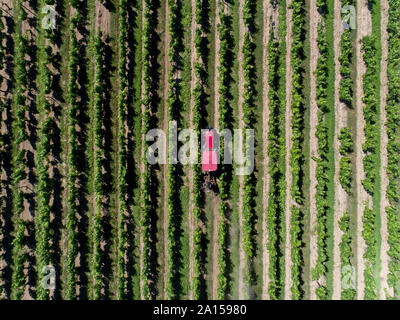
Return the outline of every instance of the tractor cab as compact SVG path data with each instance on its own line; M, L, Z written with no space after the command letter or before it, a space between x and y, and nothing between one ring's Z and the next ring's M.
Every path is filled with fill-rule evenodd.
M202 171L205 172L212 172L217 171L218 167L217 160L217 152L214 147L214 131L210 129L206 132L205 137L205 147L203 151L202 152Z

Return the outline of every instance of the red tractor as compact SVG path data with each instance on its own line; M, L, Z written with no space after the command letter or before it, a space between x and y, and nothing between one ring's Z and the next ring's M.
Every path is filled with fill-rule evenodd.
M202 153L202 171L206 174L205 179L205 186L206 190L212 190L216 189L216 183L215 176L211 173L217 171L218 167L217 151L214 147L214 132L210 127L205 135L205 147Z
M217 153L213 147L214 131L210 130L206 132L205 137L205 149L202 153L202 168L203 172L213 172L217 170Z

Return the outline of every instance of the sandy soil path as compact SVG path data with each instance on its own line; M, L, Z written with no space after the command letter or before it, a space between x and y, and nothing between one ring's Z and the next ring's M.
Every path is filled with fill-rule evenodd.
M292 36L292 10L290 7L291 1L286 1L286 25L287 29L286 40L286 103L285 126L286 154L285 162L286 178L286 191L285 214L285 250L284 250L285 266L284 300L291 300L291 290L292 285L291 268L292 264L291 259L290 230L291 208L293 201L291 194L292 177L290 163L290 152L292 145L291 134L292 136L291 122L292 114L291 110L292 92L292 70L290 60L291 60Z
M103 34L109 34L110 32L110 14L109 10L104 7L99 1L100 0L95 0L95 31L97 35L98 30L102 31Z
M10 54L10 50L7 48L5 48L5 54L3 58L3 69L0 69L0 75L2 79L0 82L0 98L3 103L12 98L12 93L10 89L10 77L7 71L7 66L8 62L7 61L12 58ZM3 37L4 37L3 43L1 45L5 46L7 42L6 43L6 38L10 35L9 33L10 31L7 25L7 20L12 17L13 11L12 0L7 0L4 4L0 2L0 9L3 9L2 14L2 20L4 27L0 32L4 33ZM4 122L0 123L0 130L1 134L8 134L7 129ZM1 119L6 119L7 115L4 109ZM5 175L1 178L6 180L5 172L1 172L0 176Z
M341 0L334 0L334 51L335 73L335 92L334 97L335 109L335 132L334 147L335 171L334 180L336 181L335 186L335 199L334 222L334 232L333 239L334 243L333 248L333 291L332 300L340 300L341 296L341 272L340 249L339 245L343 234L339 227L339 221L343 215L347 208L347 194L339 182L339 176L340 160L341 156L339 152L340 144L338 137L340 133L340 129L347 126L347 107L339 99L339 89L341 77L340 72L340 63L338 59L341 54L341 49L340 42L343 31L341 16Z
M169 19L169 9L168 0L165 3L165 16L164 43L164 64L163 68L164 76L164 91L163 93L164 109L163 130L168 134L168 105L167 105L169 85L168 83L169 63L169 47L170 37L168 29ZM167 293L165 289L167 285L168 267L168 240L167 236L168 222L168 208L167 204L168 190L168 185L167 181L168 175L168 163L162 166L163 174L162 172L163 180L164 191L163 204L163 235L164 257L164 268L163 272L164 290L164 298L167 299ZM166 145L167 158L168 160L168 144Z
M363 255L366 248L365 242L362 236L363 225L362 220L365 204L371 200L362 185L361 182L365 177L363 166L363 160L364 154L362 148L362 146L365 140L364 131L365 122L363 115L363 105L362 100L363 94L363 76L367 70L363 60L361 49L361 44L360 40L365 36L371 33L372 28L371 17L367 5L367 3L361 0L357 0L357 26L356 49L356 68L357 72L356 87L356 118L357 134L355 139L356 153L356 168L357 202L357 273L357 299L362 301L364 294L364 289L365 287L363 274L365 265Z
M317 60L319 56L317 41L318 36L317 31L319 16L316 5L316 0L311 0L310 5L310 48L311 52L310 67L310 148L310 264L311 268L310 277L310 300L316 300L316 295L315 291L319 284L311 278L312 271L315 267L318 256L317 241L317 211L315 199L316 195L317 180L316 179L316 162L312 160L312 157L318 156L318 140L315 135L318 122L318 108L316 98L316 77L315 73L317 65Z
M243 105L244 99L243 95L245 82L244 77L243 63L244 59L243 49L245 28L243 17L243 6L244 2L243 0L239 0L239 47L238 51L239 71L239 77L238 86L239 90L238 99L238 117L239 129L244 129L243 109ZM239 227L239 268L238 291L238 299L241 300L245 299L246 285L244 280L245 264L245 254L242 243L243 239L243 218L242 214L243 202L243 183L244 181L243 176L239 176L239 188L238 205Z
M269 103L268 94L269 90L268 79L269 68L268 67L268 47L270 28L270 16L272 7L269 1L263 1L263 24L262 28L263 32L263 109L262 119L263 121L263 147L264 161L263 165L264 169L263 178L263 204L262 237L262 245L263 273L262 299L265 300L269 298L268 291L269 275L268 271L269 265L269 255L267 249L268 238L267 219L267 214L269 191L270 177L268 171L269 171L268 144L269 118Z
M386 196L389 182L386 170L388 163L387 149L388 139L386 128L387 115L386 112L386 100L388 92L388 86L387 71L388 65L387 61L388 57L388 35L387 30L389 10L388 1L381 1L381 39L382 49L381 72L381 91L380 96L381 100L380 104L381 108L380 113L381 123L380 128L382 128L381 135L381 148L380 152L381 156L381 166L380 170L381 180L381 202L380 206L381 226L381 254L380 258L381 262L381 268L380 283L381 281L380 299L386 299L385 289L388 293L393 294L392 290L389 290L388 282L389 266L389 257L387 253L389 249L388 241L387 220L386 209L389 205L389 202Z
M9 50L6 50L3 62L3 69L0 70L0 74L3 80L0 84L0 98L3 103L11 99L12 99L12 93L9 89L10 81L10 77L7 75L6 68L7 63L5 59L9 59ZM4 200L9 192L8 190L11 186L11 179L4 170L1 170L0 175L0 197L2 197L2 205L1 210L3 210L6 205ZM6 22L6 18L11 17L13 13L13 5L12 0L5 0L0 4L0 8L4 10L2 13L2 20L4 27L4 29L0 31L6 33L8 28ZM6 254L6 250L3 246L0 250L0 287L5 286L4 276L9 263L4 260L4 255ZM4 120L7 119L7 111L3 109L3 112L0 116L2 122L0 125L0 131L2 135L8 134L8 130ZM6 224L6 219L3 219L3 213L0 211L0 225L4 228ZM10 232L7 230L4 231L0 231L0 243L2 243L6 232ZM9 298L4 291L0 295L0 301ZM8 37L5 33L3 37Z
M0 82L0 98L3 102L8 99L12 98L12 94L9 89L9 85L10 79L6 70L7 61L9 54L9 49L5 47L5 55L3 58L3 69L0 69L0 74L3 81ZM7 25L7 20L12 17L13 13L13 0L2 0L0 3L0 9L2 9L2 20L4 27L0 32L4 33L3 38L8 38L10 31ZM0 123L0 128L2 135L7 133L4 123ZM6 47L6 39L4 39L1 45ZM5 110L2 119L5 119ZM3 174L3 172L0 173Z
M193 266L194 262L193 249L193 236L194 232L195 224L193 212L194 207L193 204L193 166L189 165L188 170L189 192L189 282L190 286L189 295L189 299L193 300L193 285L194 273ZM194 90L197 79L194 71L194 67L197 57L196 50L194 42L197 25L195 19L196 0L191 0L192 11L191 32L190 53L191 51L191 78L190 89L191 95L190 104L189 127L192 130L194 126L193 122L194 104Z
M3 58L3 69L0 69L0 74L2 78L2 81L0 81L0 98L3 103L8 100L12 98L12 93L10 89L10 77L7 71L7 61L11 58L9 49L5 47L5 54ZM7 25L7 20L13 16L13 0L3 0L0 4L0 9L2 9L2 20L4 27L0 32L4 33L3 37L4 37L3 43L0 45L5 46L7 45L6 39L11 31ZM7 129L3 121L0 125L0 130L1 134L8 134ZM6 119L6 112L4 109L1 119ZM6 181L5 172L1 172L0 176L5 175L1 178Z
M3 17L5 16L9 16L7 15L10 14L12 15L13 11L13 0L2 0L0 4L0 8L6 11L6 14L3 10Z

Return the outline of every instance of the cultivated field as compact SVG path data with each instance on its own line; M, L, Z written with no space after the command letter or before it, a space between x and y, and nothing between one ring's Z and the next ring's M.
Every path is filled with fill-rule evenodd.
M268 299L343 299L400 299L400 0L80 0L0 0L0 168L0 299ZM221 139L218 170L207 174L200 165L174 161L176 147L180 159L190 151L182 149L189 138L181 130L190 128L200 140L193 145L200 147L201 129L231 130L235 145L240 136L244 145L251 137L245 130L254 129L254 169L239 175L244 164L238 163L239 155L234 151L232 164L224 163L229 145ZM161 129L165 134L152 138L148 134L151 129ZM148 162L148 154L155 155L159 163ZM191 154L203 158L199 147ZM173 140L175 127L180 141ZM233 134L242 128L243 136Z

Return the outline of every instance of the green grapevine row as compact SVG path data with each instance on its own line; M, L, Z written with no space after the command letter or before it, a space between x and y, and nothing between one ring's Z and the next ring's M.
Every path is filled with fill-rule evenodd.
M317 241L318 255L315 268L313 271L313 277L315 280L326 279L327 271L326 263L328 258L326 243L327 235L327 212L328 208L327 197L327 191L329 163L328 158L329 151L328 142L328 131L326 117L326 113L330 111L327 99L328 65L328 48L326 28L324 24L326 20L326 14L322 13L323 21L318 24L318 47L320 55L317 62L316 79L316 85L317 91L316 95L318 110L318 122L316 132L316 136L318 139L318 154L316 171L317 187L316 195L317 219ZM328 292L325 284L317 288L316 294L319 299L326 299Z
M94 283L93 290L93 298L98 300L101 296L102 282L102 256L101 241L103 230L103 205L104 187L102 170L103 166L103 156L104 152L102 127L103 123L103 107L102 102L104 98L104 92L105 90L103 82L104 73L103 58L104 45L102 38L102 32L98 31L95 44L95 85L94 90L95 94L94 103L94 139L95 137L94 146L95 144L94 168L95 205L93 227L93 238L92 275Z
M365 189L370 195L374 195L378 171L375 160L378 150L378 138L376 134L379 129L378 126L379 125L377 115L379 103L377 93L378 74L378 63L377 55L376 38L373 36L362 38L363 59L367 67L363 80L364 96L362 100L365 105L363 111L365 122L365 127L364 131L365 135L365 142L363 145L363 151L365 154L363 162L366 178L362 183Z
M17 24L19 26L15 33L15 68L14 72L15 82L14 104L15 108L15 113L13 125L13 138L14 142L17 147L13 159L13 169L12 176L14 191L14 228L15 232L12 244L13 248L12 255L13 259L12 263L13 267L12 280L12 298L17 300L21 299L24 293L25 283L26 277L24 273L24 263L28 261L28 256L26 250L27 239L25 235L25 231L27 223L21 216L24 209L24 205L27 200L27 194L20 184L28 177L27 173L28 161L28 151L21 145L29 139L27 128L27 124L26 115L28 111L28 93L30 89L28 79L28 69L30 61L26 60L25 55L29 55L31 49L29 43L27 30L23 35L21 27L22 22L27 23L27 14L22 5L22 1L15 1L15 9L17 16Z
M67 235L68 241L68 250L66 262L67 277L66 290L66 299L73 300L77 298L77 293L76 286L83 280L76 265L76 259L81 253L80 263L86 265L81 267L84 270L87 264L83 256L82 245L79 237L85 216L83 211L82 198L82 194L85 188L85 180L83 177L84 168L82 156L85 145L82 140L83 118L86 102L82 94L85 89L83 77L86 68L85 54L82 43L83 39L78 41L78 34L85 24L84 14L85 10L83 1L71 0L70 5L74 11L70 18L69 37L70 35L69 52L69 61L68 68L69 72L68 89L68 141L68 162L67 183L68 191L67 202L68 208L66 220Z
M193 118L194 129L199 136L202 127L203 117L202 115L207 104L207 98L206 89L208 88L207 79L207 61L208 51L207 35L209 32L209 10L207 0L196 1L195 16L194 18L197 25L195 32L195 36L194 40L196 51L197 60L194 67L196 82L193 94L194 103ZM193 257L194 261L193 296L194 299L205 299L205 275L206 271L204 258L206 245L205 247L206 236L200 225L204 221L202 206L203 206L202 179L201 165L195 164L193 168L193 214L196 220L195 228L193 236Z
M352 33L351 29L344 29L341 36L340 47L341 45L341 53L339 57L340 69L339 100L345 104L348 108L353 109L353 90L354 82L352 77L351 66L354 58L352 40ZM339 181L343 189L350 195L352 186L351 154L353 153L354 149L350 128L346 126L340 129L340 134L337 136L340 143L339 154L340 152L339 173ZM346 211L339 221L339 227L343 233L340 245L340 252L342 271L342 282L347 276L344 272L346 266L352 267L351 259L352 255L350 231L350 216ZM349 288L342 288L341 295L341 300L351 300L355 299L356 295L355 289ZM354 5L354 0L342 0L342 6L346 6Z
M386 169L389 179L389 184L386 195L389 201L389 205L386 209L388 224L388 242L390 246L388 253L390 259L389 268L388 283L394 292L393 298L400 299L400 200L399 196L400 184L400 129L399 125L400 115L400 13L399 9L400 5L400 0L389 0L389 12L388 31L389 37L388 70L388 93L386 110L387 112L387 120L386 124L387 128L388 142L387 148L388 154L388 166Z
M219 106L219 127L222 129L229 128L231 125L228 120L232 112L231 99L231 89L232 79L231 75L233 67L233 51L232 19L231 12L224 11L224 6L234 4L229 0L225 5L221 0L219 3L219 12L220 24L218 28L220 42L219 61L220 65L218 70L220 77L218 87L220 97L218 102ZM226 165L221 165L221 172L218 185L219 189L219 197L221 201L219 206L220 222L218 233L219 250L218 255L218 266L219 270L217 292L217 299L225 299L230 291L228 264L229 259L227 245L228 228L227 227L227 215L229 208L228 204L229 192L229 181L231 181L232 175L231 168ZM223 161L223 154L221 154L221 164ZM222 144L219 150L223 150Z
M293 42L291 50L291 66L293 70L292 97L291 109L293 114L291 123L292 131L292 139L293 145L290 153L292 181L291 192L293 198L297 204L303 204L303 196L301 188L302 183L301 178L301 164L303 161L303 155L301 146L304 138L303 136L304 118L304 91L302 86L303 82L302 66L304 53L303 45L305 21L305 4L304 0L294 0L291 4L293 11L293 27L292 32Z
M146 134L150 129L151 111L156 109L156 99L157 85L153 78L156 65L154 57L157 35L154 28L157 23L157 6L156 1L150 0L145 0L144 13L143 38L143 81L144 91L142 91L144 112L142 116L142 135ZM151 233L152 216L152 212L153 206L151 196L151 190L152 170L145 157L142 160L144 170L142 174L143 181L141 193L141 229L143 245L141 258L142 260L141 280L142 286L142 294L144 299L149 299L154 297L152 286L152 264L151 260L153 253L153 247L150 241ZM149 146L147 141L144 141L144 150Z
M365 137L365 141L362 147L364 153L363 164L366 177L362 182L365 189L371 196L378 192L376 189L376 182L378 174L377 163L377 159L379 151L379 123L377 115L379 111L379 99L377 94L379 78L378 64L379 64L376 38L372 36L362 38L362 43L363 59L366 65L366 72L363 78L363 83L364 95L362 100L364 104L363 113L365 121L365 126L364 131ZM363 228L362 235L366 243L366 250L363 257L367 260L364 272L365 294L365 299L374 299L377 297L376 286L374 275L374 267L376 256L376 236L375 232L376 228L375 224L376 214L375 210L371 209L366 205L363 216Z
M4 11L0 10L0 30L2 31L0 34L0 72L4 69L5 47L3 44L3 40L6 38L3 32L5 28L3 21L3 12ZM3 210L3 198L4 197L0 196L0 246L3 248L5 247L4 225ZM4 146L5 148L5 136L0 131L0 168L2 171L3 165L3 159L5 155ZM4 268L0 268L0 298L2 297L5 290L5 272ZM2 124L4 121L3 114L5 107L5 101L0 97L0 120ZM4 249L0 249L0 262L5 254ZM0 73L0 86L2 85L4 78ZM0 194L2 194L3 184L4 183L0 182Z
M53 116L56 112L56 106L53 98L52 91L54 87L53 78L53 74L49 67L51 64L57 71L57 67L52 63L55 59L55 35L58 29L43 29L41 26L39 39L40 43L38 84L40 93L38 96L37 103L41 121L39 121L38 134L40 138L37 144L36 164L37 178L37 183L36 190L37 196L35 225L36 231L37 272L38 276L37 299L45 300L49 298L50 291L44 288L40 283L42 276L42 268L48 265L54 265L50 245L51 236L54 232L51 227L50 216L52 211L51 204L51 196L55 197L53 182L51 178L51 156L53 153L52 140L54 140L54 128L56 124ZM41 3L42 7L46 5L55 5L55 1L49 0Z
M351 38L351 29L345 29L342 34L340 43L341 47L341 55L339 56L340 68L340 73L339 98L341 102L345 103L351 109L353 105L353 80L351 76L351 64L353 60L353 50ZM353 0L342 0L342 6L353 5Z
M167 182L168 194L167 198L168 214L167 240L168 242L168 273L166 289L167 295L169 299L177 299L181 294L180 275L181 271L179 267L181 258L180 245L180 223L182 215L178 182L179 178L178 165L168 164ZM169 60L171 64L168 77L169 88L168 95L168 117L169 121L176 120L179 127L179 121L182 101L181 100L181 94L180 73L182 69L183 35L182 21L181 23L182 4L181 0L168 0L169 12L170 10L169 19L168 31L170 35L169 52Z
M344 190L345 190L349 195L351 191L352 179L351 160L350 155L354 149L350 131L349 127L343 127L340 131L338 138L340 142L340 146L339 151L341 156L340 161L339 176L339 180Z
M117 295L118 299L122 299L126 298L126 292L128 283L125 257L129 255L127 224L128 217L127 206L128 189L127 182L129 178L127 174L127 163L128 159L127 148L127 132L126 132L128 104L128 86L127 63L127 57L128 29L127 16L128 0L119 0L119 27L120 31L119 38L119 86L118 109L118 123L119 133L118 140L119 144L118 157L118 180L119 202L118 255L118 282Z
M255 28L256 2L253 0L245 0L243 7L243 18L245 27L243 49L243 53L244 59L243 64L244 80L243 103L243 118L246 129L254 129L256 105L256 72L255 51L256 45L254 37L255 35ZM256 250L256 245L254 237L255 233L256 212L255 211L255 172L244 176L243 183L243 231L242 245L244 249L247 267L246 281L251 285L255 280L252 268L252 259L254 258Z
M339 221L339 227L343 234L339 245L340 249L340 259L342 268L341 275L342 283L346 283L346 278L350 270L345 268L345 266L352 266L351 259L353 256L351 245L352 240L349 234L350 232L350 216L346 211ZM342 288L341 295L341 300L354 300L356 297L356 290L350 287Z
M376 251L376 243L377 243L375 234L376 228L375 223L376 215L375 211L366 206L364 212L362 219L363 223L363 227L362 236L365 241L366 245L366 249L363 256L366 260L364 274L365 291L364 292L364 299L371 300L377 298L376 285L374 277L374 272L373 267L375 260L377 252Z
M296 204L292 206L291 211L292 213L291 224L296 227L291 231L291 245L292 275L293 285L291 289L293 298L298 299L302 297L301 280L300 280L303 257L301 251L301 235L300 224L303 214L298 206L303 205L302 178L302 165L304 161L302 146L304 138L303 132L304 126L304 101L303 76L302 71L303 67L304 51L305 15L305 0L295 0L291 3L293 18L292 36L293 40L291 51L291 60L290 62L293 74L292 81L292 99L291 103L292 117L291 121L292 137L292 147L290 151L290 162L292 178L291 195Z
M94 54L95 62L94 95L93 100L94 107L93 114L94 138L94 206L92 234L92 244L93 248L92 261L93 295L94 299L99 299L108 295L108 270L107 266L109 257L110 236L110 219L111 215L110 208L110 182L112 179L110 165L110 148L112 136L111 130L110 115L111 88L110 79L110 64L111 60L109 46L106 36L103 40L103 34L99 29L94 44L95 50ZM101 245L103 241L106 245Z
M284 11L285 13L286 3L280 4L279 23L279 31L278 38L274 37L274 32L271 27L270 37L268 45L268 62L269 68L268 79L269 89L268 93L269 103L269 121L268 144L269 172L271 178L269 189L269 200L267 212L268 242L267 248L269 255L269 277L268 292L271 299L275 300L280 298L283 291L283 263L281 245L282 240L284 236L284 228L282 224L285 207L285 139L284 128L285 106L285 87L281 84L286 80L281 76L285 74L285 53L286 49L285 45L286 25Z

